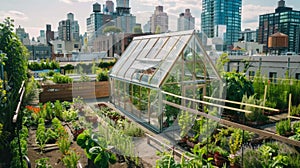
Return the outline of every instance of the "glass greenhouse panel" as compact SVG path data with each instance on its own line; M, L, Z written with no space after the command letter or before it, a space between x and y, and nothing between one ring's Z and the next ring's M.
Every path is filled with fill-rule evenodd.
M169 39L157 55L156 58L157 59L164 59L166 58L168 54L172 49L180 38L180 36L176 36L174 37L170 37Z
M145 58L148 53L152 50L153 50L154 46L154 45L158 39L154 39L156 38L148 40L148 43L144 46L146 47L143 47L141 52L138 56L137 58Z
M129 45L127 49L126 49L122 55L123 58L117 61L115 65L115 67L114 65L111 71L111 75L116 76L118 72L123 66L124 64L127 60L131 54L135 49L138 45L140 41L141 40L135 40L137 41L132 41L131 45Z
M162 46L164 46L166 42L169 38L167 37L163 37L165 38L159 38L159 39L151 50L147 55L146 58L151 58L149 59L155 58L162 48Z
M140 53L147 43L148 39L143 39L145 40L142 40L136 48L131 54L129 58L128 58L126 62L120 69L117 75L119 77L120 77L124 78L125 74L129 68L130 68L134 61Z

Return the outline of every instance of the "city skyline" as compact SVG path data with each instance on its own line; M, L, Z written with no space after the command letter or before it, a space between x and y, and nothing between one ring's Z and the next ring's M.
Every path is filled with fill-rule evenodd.
M54 0L48 2L45 0L27 0L26 3L22 0L11 0L2 2L0 10L0 16L1 22L8 16L15 20L15 27L21 26L30 36L30 38L39 36L39 32L46 29L46 24L52 24L52 30L57 31L59 21L66 19L67 13L73 13L75 20L78 20L80 27L80 33L83 34L86 30L86 20L92 12L92 5L97 2L103 5L107 0ZM186 9L189 8L192 14L195 18L195 28L200 30L200 20L202 9L202 0L186 0L184 1L174 0L154 1L146 0L130 0L131 13L136 16L137 23L141 23L142 27L148 21L156 6L160 5L164 5L164 11L169 15L169 30L173 31L177 31L177 21L179 14ZM258 0L243 0L242 5L242 31L246 28L254 29L258 28L258 19L259 15L267 13L274 12L277 6L278 0L266 0L262 1ZM300 10L300 4L299 0L286 0L286 6L294 8L296 10ZM112 0L115 5L116 7L116 1Z

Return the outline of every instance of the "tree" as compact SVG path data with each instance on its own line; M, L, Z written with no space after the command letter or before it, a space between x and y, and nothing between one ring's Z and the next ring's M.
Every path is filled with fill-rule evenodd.
M104 34L109 33L119 33L123 31L119 28L115 26L108 26L104 28L103 31Z
M141 27L139 26L135 26L133 29L134 34L142 34L143 33Z
M21 42L13 31L14 29L13 20L9 18L6 18L3 23L0 23L0 50L5 53L7 58L4 62L5 64L4 68L5 80L5 84L3 89L7 91L7 99L8 99L7 103L0 108L0 121L4 124L4 128L10 130L12 129L11 124L12 116L14 115L14 111L16 107L18 98L18 90L20 89L22 82L27 79L27 62L28 52L25 46Z
M155 34L160 34L161 32L161 27L159 25L156 27Z

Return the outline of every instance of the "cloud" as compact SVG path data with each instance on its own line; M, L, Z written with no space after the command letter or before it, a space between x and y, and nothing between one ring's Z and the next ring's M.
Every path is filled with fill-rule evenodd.
M16 20L20 20L24 21L29 19L28 18L23 12L12 10L8 11L0 11L0 19L3 20L8 17L10 17L12 19Z
M269 13L273 13L275 9L274 10L274 6L263 6L251 4L247 4L249 5L244 5L242 11L242 27L247 28L256 29L258 28L259 16L260 15Z
M58 0L65 3L70 4L78 2L93 2L96 0Z

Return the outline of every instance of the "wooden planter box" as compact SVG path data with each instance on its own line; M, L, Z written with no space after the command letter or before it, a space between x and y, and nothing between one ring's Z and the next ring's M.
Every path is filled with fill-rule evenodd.
M86 99L101 98L108 97L110 94L110 86L109 81L102 81L100 82L81 82L70 84L59 84L43 85L42 87L42 91L39 96L39 100L41 103L45 103L49 101L53 102L57 100L64 101L72 101L72 99L78 97L78 96Z

